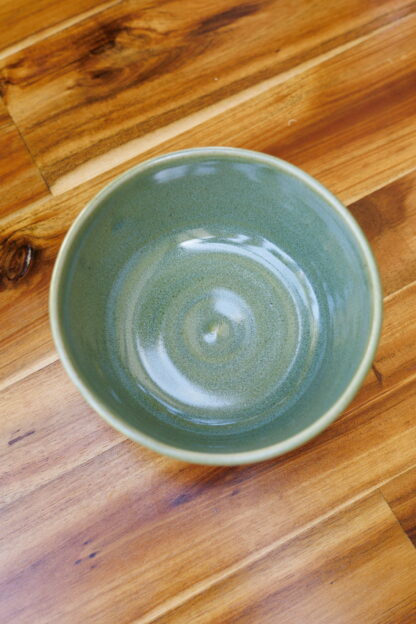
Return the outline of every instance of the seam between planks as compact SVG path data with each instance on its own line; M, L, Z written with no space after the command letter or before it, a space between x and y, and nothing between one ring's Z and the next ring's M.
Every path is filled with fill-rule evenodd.
M336 420L344 416L350 415L364 408L370 407L372 405L377 403L387 397L391 394L394 393L410 384L414 381L416 381L416 373L414 373L390 387L385 390L380 391L375 395L364 401L358 405L349 409L348 407L340 414Z
M348 208L354 204L393 183L400 180L416 171L416 162L415 164L384 180L378 184L372 186L370 191L360 192L356 195L352 195L342 202ZM37 207L45 203L59 199L62 199L62 194L57 196L50 194L49 195L29 203L17 209L8 215L0 216L0 225L6 223L6 228L11 220L18 220L21 215L25 215L27 211ZM127 166L126 169L116 174L114 178L103 182L97 193L123 173L128 170ZM384 298L384 302L388 300L401 290L403 290L414 283L412 282L391 293ZM130 166L131 168L139 163L133 162ZM98 174L93 179L97 179L102 174ZM18 128L13 119L10 121ZM33 161L34 161L29 149L25 143ZM88 202L83 202L83 206L87 204ZM129 159L124 164L128 165Z
M57 362L59 358L56 351L51 344L51 351L37 360L35 364L31 364L28 368L23 367L16 372L8 376L2 381L0 381L0 392L10 389L14 385L23 381L33 375Z
M396 296L416 285L416 280L412 280L412 281L398 289L387 295L383 298L384 303L388 302Z
M59 195L118 166L139 155L200 125L256 97L296 76L300 75L326 61L331 59L389 29L394 28L399 24L415 18L415 13L411 12L400 18L319 55L292 68L267 79L224 99L163 127L111 149L104 154L95 157L78 166L70 172L63 175L50 185L52 195Z
M389 478L355 496L308 523L249 555L234 564L204 580L200 581L189 588L180 592L153 609L143 616L130 621L130 624L151 624L155 619L166 615L185 604L189 601L243 569L257 562L271 554L272 552L284 544L298 537L317 526L321 523L337 515L355 504L376 493L378 494L385 503L397 522L399 522L379 489L393 479ZM397 474L394 478L398 477L415 467L415 465ZM402 527L398 523L402 531Z
M400 173L386 177L378 184L374 184L374 185L369 193L367 191L363 196L362 192L358 192L357 195L352 195L347 199L349 200L341 202L347 207L372 194L397 181L404 177L413 173L416 169L416 164L414 164L407 168L408 169L403 169ZM389 294L389 296L394 295L396 291Z
M41 41L43 41L68 28L100 13L112 7L122 3L125 0L110 0L103 3L98 6L62 21L54 25L38 31L30 36L26 37L19 42L9 46L0 51L0 60L4 60L16 53L20 52L33 45Z
M113 450L120 445L133 442L124 436L122 440L117 440L112 444L96 454L82 462L73 466L68 470L62 472L51 479L44 482L36 486L31 490L0 506L0 511L4 510L31 495L37 490L49 485L55 481L59 480L65 474L69 474L76 470L80 469L104 454ZM353 414L373 404L384 401L386 397L393 394L416 381L416 373L400 383L396 384L386 391L381 393L350 410L349 415ZM368 488L368 492L373 492L378 488L383 486L394 478L396 478L414 467L413 465L391 477L379 482L372 487ZM365 495L360 493L356 496L360 498ZM97 413L96 418L101 418ZM348 500L354 501L354 497ZM347 501L341 505L347 505Z
M378 490L380 495L394 517L397 524L401 531L412 547L416 550L416 545L412 541L407 533L403 527L398 517L389 503L385 497L381 489L386 483L378 485ZM398 474L396 477L388 481L391 481L398 477L402 476L414 469L416 467L415 465Z
M15 121L5 102L3 101L9 115L11 122L15 128L21 140L24 147L30 158L32 163L36 170L39 174L45 186L45 187L49 194L43 199L44 201L51 198L52 196L51 188L43 174L42 170L38 165L20 129L18 125Z

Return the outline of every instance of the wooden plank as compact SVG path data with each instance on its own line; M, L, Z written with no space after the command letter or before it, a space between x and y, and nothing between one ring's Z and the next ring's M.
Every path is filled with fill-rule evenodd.
M398 180L365 197L348 207L361 226L367 237L372 247L380 268L384 293L387 297L416 279L416 174L413 173Z
M395 388L398 388L416 375L416 353L414 347L416 343L416 325L413 311L416 307L416 281L407 287L386 299L384 309L384 316L382 333L380 342L373 365L356 397L346 411L346 414L378 396L379 397Z
M225 113L213 108L212 118L201 124L197 115L190 119L191 128L187 130L185 121L164 130L168 139L162 142L163 133L155 132L107 153L104 159L97 158L58 181L55 188L59 191L99 172L138 152L143 152L143 158L178 149L209 145L229 145L262 151L290 161L316 177L348 204L357 200L414 169L416 153L415 142L415 112L416 82L414 71L416 54L412 41L416 33L416 16L410 16L327 60L323 59L315 66L307 66L294 75L278 76L275 85L272 79L221 103ZM390 52L386 61L386 48Z
M239 565L232 575L220 581L203 593L161 617L136 619L136 624L152 621L156 624L180 624L187 622L233 624L295 624L311 621L315 624L347 624L362 622L369 624L410 624L416 617L416 553L399 528L393 515L379 494L374 494L297 536L247 565Z
M2 408L0 466L1 483L0 490L0 507L44 484L76 466L80 465L121 441L125 438L107 426L87 405L58 362L55 362L2 392L1 401ZM59 400L55 394L59 387Z
M4 383L0 412L0 621L20 623L196 622L297 624L309 620L319 623L409 624L416 620L416 552L399 524L413 537L416 448L416 325L413 312L416 307L415 242L416 158L415 65L416 4L415 0L341 1L329 10L324 0L293 2L289 0L208 0L204 3L176 0L125 0L107 10L92 0L63 7L58 0L47 14L45 0L24 7L16 0L24 22L10 23L10 33L23 32L13 46L25 53L0 52L0 88L28 146L57 197L25 200L0 213L0 319L0 368ZM128 441L105 424L85 403L56 360L48 328L47 299L51 269L64 233L85 202L118 173L148 157L174 149L215 143L249 147L284 157L310 171L348 203L370 240L379 261L387 298L383 336L374 367L353 403L331 427L305 446L281 458L258 465L228 468L191 466L158 456Z
M245 90L243 99L252 98L250 88L261 83L259 100L249 102L229 124L221 123L221 143L230 141L227 128L231 128L239 143L250 146L249 136L262 136L267 151L288 153L296 162L302 152L308 162L312 155L304 146L304 141L322 142L321 154L328 167L332 164L334 145L326 136L332 126L338 142L346 139L340 129L349 114L349 149L354 148L356 158L363 158L363 140L369 141L368 133L376 134L376 127L386 129L386 111L388 106L391 130L400 142L411 143L410 129L404 126L404 118L412 113L411 103L415 85L409 76L416 53L412 44L415 32L414 20L398 22L390 28L385 26L414 11L415 2L390 0L363 7L360 0L342 0L329 12L325 0L311 4L305 0L295 6L290 1L260 0L242 4L236 0L221 0L199 3L171 0L158 9L153 3L124 2L6 59L3 63L3 90L7 103L48 183L58 191L79 184L77 168L102 155L104 160L86 173L90 178L105 169L111 161L111 150L194 114L221 101L219 110L236 104L231 98ZM281 74L343 46L355 48L290 81L287 87L280 88ZM384 27L384 31L370 43L355 45L357 37L365 39L373 30ZM279 86L264 95L268 80L276 76ZM218 143L218 133L209 133L208 141ZM343 100L340 114L333 113L338 107L341 93ZM293 118L297 124L295 132L287 126ZM385 54L386 46L390 49L388 63Z
M0 217L7 215L20 208L35 201L45 197L49 194L49 190L39 171L35 165L15 125L10 117L6 108L0 98L0 183L1 187L0 200ZM3 275L2 266L0 266L0 282ZM1 232L0 241L3 236Z
M2 0L0 7L0 22L1 26L0 37L0 59L12 53L22 49L68 26L112 5L116 4L116 1L90 0L74 0L70 3L59 0L52 2L48 0L38 0L34 3L23 0Z
M381 488L381 492L399 521L401 526L416 547L416 468L413 468L386 484Z
M81 621L122 622L143 616L152 608L166 609L175 595L199 583L210 583L212 578L274 543L291 537L294 532L354 499L362 497L416 462L416 424L413 417L416 387L414 382L345 416L311 443L283 458L251 466L224 468L192 466L157 456L128 441L124 441L60 475L2 509L2 535L4 542L0 553L2 613L6 621L21 622ZM35 423L46 431L48 414L60 411L71 415L72 424L65 451L69 468L80 442L72 449L71 438L92 415L82 410L78 413L68 406L68 396L45 392L41 384L36 396L42 423ZM31 445L43 447L44 471L48 471L48 449L62 433L56 422L49 436L42 434L38 443L36 432L7 447L9 466L15 465L13 454L21 447L29 459ZM370 545L377 553L377 546L372 540Z
M375 360L378 382L386 387L399 384L407 377L416 373L416 355L414 347L416 343L416 327L414 311L416 307L416 284L415 283L400 291L392 297L387 299L385 306L385 313L382 340ZM401 310L400 319L392 313L396 308L395 301L401 300L405 302Z

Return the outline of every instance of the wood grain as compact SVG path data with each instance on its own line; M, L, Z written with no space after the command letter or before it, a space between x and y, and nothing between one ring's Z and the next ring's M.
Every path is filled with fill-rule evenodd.
M48 36L53 33L66 27L75 21L79 21L117 2L100 0L73 0L69 3L62 0L51 2L47 0L38 0L34 3L23 0L2 0L0 7L0 59L15 51L26 47L32 43Z
M416 383L411 383L345 416L311 443L283 458L257 465L227 469L192 466L157 456L127 441L116 444L76 466L76 460L80 443L70 444L77 429L83 430L85 418L99 418L88 411L70 409L71 395L55 394L56 381L43 370L38 373L39 391L37 395L39 422L27 420L23 432L40 429L40 436L34 433L11 445L5 444L3 462L14 465L14 453L26 456L28 464L38 453L46 461L34 463L33 472L43 476L43 485L2 508L2 535L4 542L0 555L2 610L5 621L68 622L78 621L127 622L157 607L163 610L177 594L198 583L209 583L211 578L273 543L288 538L307 524L365 494L415 464L416 426L412 413L416 398ZM56 411L73 426L67 426L66 455L69 469L56 473L53 449L60 447L61 426L50 427L50 435L46 436L48 414L54 419ZM47 460L52 450L51 465Z
M46 180L53 187L58 180L84 163L126 143L170 124L310 60L410 14L415 2L389 1L368 5L366 11L359 0L341 0L330 12L323 0L315 3L263 0L242 3L235 0L218 0L202 3L172 1L157 5L133 1L122 3L30 47L27 52L10 56L3 63L3 93L8 106ZM281 123L274 126L266 151L284 150L295 157L304 148L298 137L315 132L314 141L331 125L338 126L338 118L330 115L333 93L342 89L345 109L356 118L357 141L362 136L361 125L370 105L375 112L375 123L379 124L386 93L379 93L379 84L385 81L385 89L392 94L390 123L412 112L403 100L410 100L414 85L410 76L415 54L412 38L415 32L414 21L388 29L365 51L351 52L342 65L337 61L288 85L288 89L270 93L268 105L275 108L275 115L281 116L281 106L287 108L282 120L285 132L281 136ZM304 121L292 135L297 145L283 143L288 137L287 123L293 118ZM269 114L264 106L255 123L257 136ZM252 121L238 116L231 126L252 129ZM357 100L361 94L368 102L363 111ZM386 45L391 49L390 61L385 62ZM327 159L332 162L330 145L325 147ZM326 121L317 124L317 115ZM399 65L394 71L388 64ZM271 136L280 138L270 143ZM66 188L75 182L72 177Z
M159 618L153 620L155 624L180 624L187 622L233 624L296 624L307 621L346 624L357 622L368 622L384 624L410 624L416 616L416 551L410 545L399 528L393 515L379 494L363 500L277 547L248 565L238 567L235 572L185 604ZM136 622L144 622L139 618Z
M379 265L382 281L384 294L388 296L416 280L416 172L399 179L349 206L350 210L361 226L371 245Z
M0 472L2 476L0 488L0 508L23 496L77 466L87 461L123 440L122 436L109 428L87 405L57 361L12 386L2 393L2 422L0 430L1 449L0 454ZM55 388L59 388L60 399L55 396ZM35 403L32 396L41 396Z
M416 551L409 538L415 540L416 408L416 58L416 2L408 0L315 2L283 0L208 0L204 3L174 0L84 0L28 3L4 0L0 4L0 155L0 388L0 622L18 624L129 624L226 623L251 624L410 624L416 621ZM335 423L309 444L285 456L262 464L229 468L191 466L153 454L112 430L88 407L62 369L51 341L47 304L50 275L63 236L82 207L106 184L134 164L170 150L214 144L251 148L286 158L315 175L347 204L368 237L380 266L385 295L385 324L374 364L354 401Z
M186 124L172 127L172 137L161 143L163 133L146 136L106 155L105 159L96 158L89 166L80 167L57 184L58 190L89 176L93 176L123 157L151 148L143 153L143 158L181 148L217 144L256 149L289 160L318 178L345 202L350 203L383 186L415 168L415 48L410 42L416 31L416 15L412 16L373 34L361 42L329 58L323 57L315 64L300 68L295 75L278 76L275 85L273 80L266 81L222 104L225 112L215 109L211 118L195 126L198 117L191 118L192 129L186 130ZM386 49L391 51L386 62Z
M49 190L39 171L35 165L17 128L10 117L6 108L0 98L0 182L1 186L0 201L0 218L26 205L49 195ZM2 278L2 272L0 266L0 282ZM2 236L0 233L0 241Z
M392 509L395 515L398 519L402 527L412 542L416 547L416 468L413 468L384 485L381 489L382 494Z

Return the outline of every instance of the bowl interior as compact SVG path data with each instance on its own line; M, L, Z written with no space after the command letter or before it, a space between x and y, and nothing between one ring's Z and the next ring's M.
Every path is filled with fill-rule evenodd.
M98 196L75 223L63 247L56 269L54 299L55 332L65 364L86 396L102 414L129 434L151 445L210 454L245 453L279 444L284 445L325 417L332 419L352 397L366 371L361 369L374 346L378 310L377 277L371 256L357 227L334 197L303 173L281 161L242 151L214 149L180 153L150 162L130 172Z

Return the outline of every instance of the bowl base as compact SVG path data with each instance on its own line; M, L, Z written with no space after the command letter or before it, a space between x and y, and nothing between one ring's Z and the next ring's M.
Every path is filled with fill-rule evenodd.
M320 332L320 310L316 296L304 272L284 251L262 237L210 227L172 233L140 249L119 272L109 299L106 314L106 336L113 367L121 383L132 396L156 415L189 429L204 427L230 427L235 432L262 425L287 409L296 399L300 387L304 390L318 363Z

